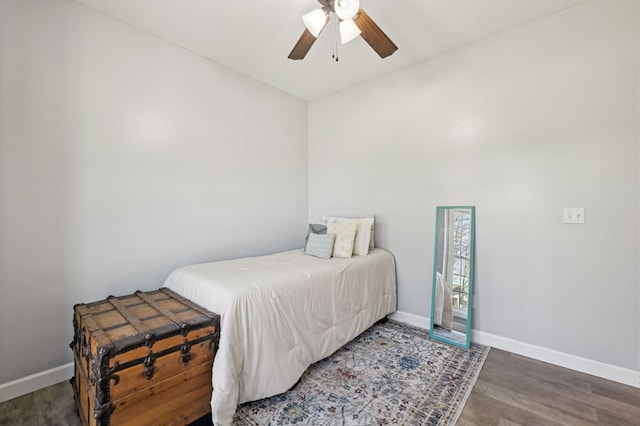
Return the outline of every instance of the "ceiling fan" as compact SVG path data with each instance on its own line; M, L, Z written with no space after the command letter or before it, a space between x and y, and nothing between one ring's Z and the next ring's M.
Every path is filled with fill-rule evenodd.
M339 23L340 43L344 44L354 39L359 35L367 42L380 57L384 58L394 53L398 48L368 15L359 6L360 0L318 0L322 7L302 16L306 28L287 58L295 60L303 59L329 21L332 13L336 16Z

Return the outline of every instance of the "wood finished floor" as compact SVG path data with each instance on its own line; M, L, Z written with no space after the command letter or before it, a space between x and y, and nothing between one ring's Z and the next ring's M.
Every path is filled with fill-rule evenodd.
M640 426L640 389L635 388L492 348L471 394L457 423L458 426L481 425L497 425L501 426L522 425L609 425L622 426L627 425Z
M493 348L489 354L471 394L457 423L458 426L479 425L513 426L518 425L611 425L620 426L629 425L640 426L640 389L638 389L498 350ZM0 404L0 425L55 426L76 426L80 424L75 410L71 388L68 382L64 382Z

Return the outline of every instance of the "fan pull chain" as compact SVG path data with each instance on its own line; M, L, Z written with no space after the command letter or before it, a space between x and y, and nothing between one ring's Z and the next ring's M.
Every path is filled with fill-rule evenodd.
M337 55L335 39L335 28L333 28L332 33L332 58L337 60Z
M333 38L334 44L334 49L335 53L334 57L336 62L340 61L339 60L339 36L340 38L339 29L339 20L337 16L336 17L334 24Z

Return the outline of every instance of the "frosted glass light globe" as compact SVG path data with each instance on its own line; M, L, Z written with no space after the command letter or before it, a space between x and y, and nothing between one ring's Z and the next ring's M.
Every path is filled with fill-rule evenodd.
M356 15L360 8L359 4L359 0L336 0L334 4L334 10L337 16L342 20L352 20Z

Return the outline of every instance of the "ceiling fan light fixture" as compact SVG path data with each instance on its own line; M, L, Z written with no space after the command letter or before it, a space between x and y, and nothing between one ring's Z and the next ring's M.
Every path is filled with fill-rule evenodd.
M322 7L303 16L303 20L306 27L288 56L289 60L303 60L330 20L336 24L332 25L333 45L332 57L338 62L338 32L341 43L345 44L359 36L383 59L393 54L398 48L393 42L368 15L365 11L360 8L360 0L317 0Z
M313 36L317 38L322 30L326 25L328 20L328 16L325 10L321 8L312 11L306 14L302 17L304 23L306 27Z
M339 18L344 21L351 20L355 17L358 12L360 8L360 4L359 0L335 0L333 7L334 11Z
M349 19L350 20L345 20L340 22L339 27L341 39L341 43L345 44L351 41L360 35L361 31L358 27L353 20Z

